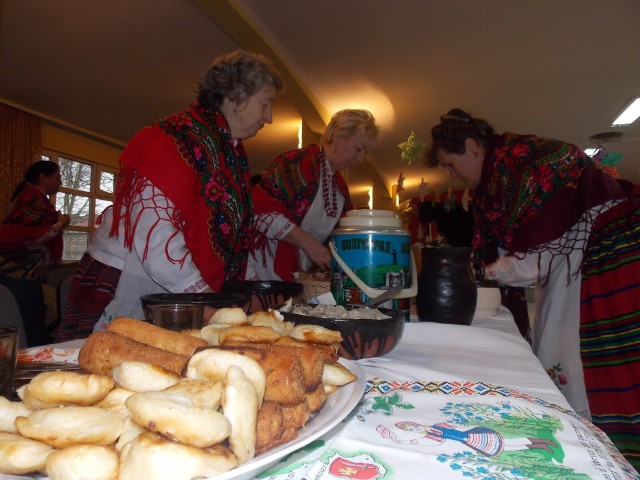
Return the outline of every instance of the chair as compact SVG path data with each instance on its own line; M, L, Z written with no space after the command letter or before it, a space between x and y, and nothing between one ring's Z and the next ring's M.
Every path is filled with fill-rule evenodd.
M54 268L50 269L42 279L45 284L57 289L61 282L68 277L74 275L78 261L72 263L67 263L59 265Z
M5 274L9 274L15 277L19 277L26 278L31 276L33 271L41 265L45 258L45 252L37 249L33 250L22 250L0 249L0 271Z
M62 321L63 317L64 309L66 305L69 293L70 288L74 277L71 275L64 278L59 284L56 291L57 305L58 310L57 315L57 323L59 326Z
M19 348L25 348L28 346L24 323L18 303L15 297L9 288L4 285L0 284L0 311L2 312L0 315L0 322L4 324L15 326L19 328Z

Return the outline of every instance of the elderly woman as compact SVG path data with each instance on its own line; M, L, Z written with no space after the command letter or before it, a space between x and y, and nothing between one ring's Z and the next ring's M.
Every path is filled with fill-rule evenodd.
M93 330L104 330L114 316L144 318L139 296L152 293L218 291L225 280L244 278L248 249L253 240L253 209L250 187L250 170L242 140L254 136L264 125L272 122L272 103L276 94L284 88L282 78L272 64L261 55L242 51L216 57L201 81L196 101L181 112L169 116L143 129L135 135L122 153L113 209L107 212L78 268L65 311L65 319L57 336L58 340L86 336Z
M533 327L533 348L540 361L576 411L592 418L594 424L602 428L636 469L640 465L640 337L637 332L640 319L640 189L629 182L612 177L575 145L534 136L510 133L496 134L488 123L455 108L441 118L441 123L432 128L432 146L427 154L427 165L447 167L451 174L477 186L473 197L474 231L472 248L476 257L485 263L486 277L507 285L522 286L537 283L535 321Z
M279 156L263 174L261 180L253 189L255 208L255 221L258 232L258 239L249 260L246 279L292 281L295 272L306 271L314 264L324 271L330 270L331 254L323 244L342 215L352 207L346 182L340 173L347 168L359 166L367 153L379 142L380 131L371 112L358 109L345 109L334 114L322 135L321 144L311 144L304 148L287 152Z
M61 176L58 164L50 161L37 161L31 165L25 174L23 179L13 192L10 208L0 227L0 247L4 249L27 250L40 250L46 255L42 264L56 264L61 261L63 249L63 229L70 224L70 216L57 211L48 197L57 193L61 185Z

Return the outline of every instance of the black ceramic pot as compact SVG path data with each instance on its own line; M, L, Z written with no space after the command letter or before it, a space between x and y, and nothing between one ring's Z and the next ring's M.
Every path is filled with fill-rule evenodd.
M470 261L471 250L467 248L452 247L432 248L424 247L422 251L422 266L418 281L418 291L416 299L417 312L420 321L426 321L451 324L470 325L476 308L477 292L474 273Z

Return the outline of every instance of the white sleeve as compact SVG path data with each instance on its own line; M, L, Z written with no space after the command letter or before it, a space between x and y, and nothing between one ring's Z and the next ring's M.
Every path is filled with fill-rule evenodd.
M183 234L178 230L170 220L176 209L170 200L156 187L149 182L142 191L140 202L135 202L131 213L133 221L137 220L136 233L134 237L134 250L148 275L157 283L164 288L175 293L189 292L196 293L202 291L208 287L201 274L193 262L191 254L186 245ZM184 263L179 261L184 258Z
M501 284L519 287L529 286L535 284L538 278L538 254L524 255L524 258L517 258L511 255L499 257L494 263L485 267L485 278L489 280L496 280Z
M264 214L259 214L254 216L254 222L257 229L264 233L265 236L269 239L276 240L280 240L289 233L295 224L288 219L285 215L274 213L266 213Z

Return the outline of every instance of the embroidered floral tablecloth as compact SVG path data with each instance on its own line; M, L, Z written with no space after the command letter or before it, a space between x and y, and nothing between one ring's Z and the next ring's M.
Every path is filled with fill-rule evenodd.
M573 411L507 388L478 382L386 381L375 377L367 382L367 391L362 401L340 427L255 478L274 480L297 479L455 479L636 479L640 477L613 446L603 433Z
M492 318L475 318L471 327L423 323L407 324L402 340L396 349L384 357L358 361L368 379L365 394L360 403L343 422L328 434L283 460L255 478L272 480L371 479L493 479L497 480L522 479L640 479L640 475L625 460L602 431L573 411L517 331L509 313L502 309Z

